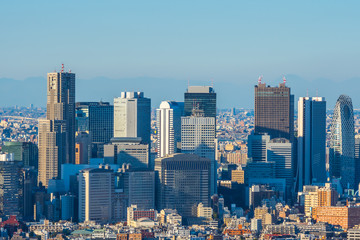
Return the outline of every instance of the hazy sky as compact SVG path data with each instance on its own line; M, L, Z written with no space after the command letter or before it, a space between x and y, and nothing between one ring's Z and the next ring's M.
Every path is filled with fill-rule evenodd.
M360 76L359 60L360 46L360 31L359 1L247 1L202 1L198 0L164 1L151 0L141 1L32 1L0 1L0 78L24 79L28 77L41 76L55 69L59 70L61 63L76 72L78 78L88 79L100 76L111 78L149 77L188 80L213 80L218 84L222 82L256 82L258 75L264 75L264 79L281 79L282 75L297 75L312 81L323 78L339 81Z

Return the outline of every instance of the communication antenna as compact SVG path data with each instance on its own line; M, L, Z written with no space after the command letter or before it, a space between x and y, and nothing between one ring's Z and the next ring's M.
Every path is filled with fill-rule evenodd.
M283 79L283 83L286 84L286 79L284 75Z
M318 89L316 89L316 97L318 97Z
M64 64L62 64L61 73L65 72L64 71Z
M263 76L261 76L263 75L259 76L258 80L258 84L261 84Z
M306 97L309 97L309 90L307 88L306 93Z

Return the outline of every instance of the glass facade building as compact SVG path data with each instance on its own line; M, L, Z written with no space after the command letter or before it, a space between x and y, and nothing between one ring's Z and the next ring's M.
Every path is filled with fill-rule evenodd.
M330 145L329 154L329 164L330 176L337 178L341 178L341 184L344 190L345 189L349 188L353 189L355 184L355 145L354 122L353 108L352 101L350 97L346 95L341 95L338 99L335 106L334 111L331 127Z
M190 116L192 115L192 111L195 107L204 112L204 117L216 117L216 94L213 88L208 86L189 86L187 90L184 95L184 112L185 116Z

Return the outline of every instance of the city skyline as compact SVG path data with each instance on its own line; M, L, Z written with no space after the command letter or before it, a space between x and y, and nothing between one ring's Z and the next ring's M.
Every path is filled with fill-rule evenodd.
M360 93L360 70L357 65L360 53L358 11L360 3L353 0L342 3L328 0L293 2L285 1L212 1L144 1L128 2L112 0L102 2L89 0L51 2L43 0L35 2L21 1L0 3L0 29L4 34L1 38L0 81L0 240L170 240L307 239L360 239Z

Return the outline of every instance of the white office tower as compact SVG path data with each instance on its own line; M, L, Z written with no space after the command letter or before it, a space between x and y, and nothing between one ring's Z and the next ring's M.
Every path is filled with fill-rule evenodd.
M192 116L186 117L181 117L181 152L188 154L195 154L201 157L211 159L211 165L210 190L211 196L217 192L217 170L215 158L215 121L216 121L214 117L203 117L203 113L194 109Z
M150 144L151 118L151 101L149 98L145 98L143 92L122 92L120 97L114 99L114 138L121 138L125 137L127 138L142 137L142 144Z
M107 223L111 222L112 218L112 204L114 189L114 184L115 180L113 171L106 166L98 168L91 168L85 169L80 171L79 178L79 222L88 221L95 221L101 223Z
M160 105L159 109L157 109L157 136L158 134L157 143L157 157L164 157L171 154L177 153L178 145L181 141L181 117L184 113L184 103L182 102L166 101L162 101Z
M298 158L297 181L297 187L298 191L302 191L304 185L310 185L314 183L322 183L326 182L326 102L324 97L300 97L298 103Z

